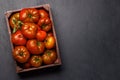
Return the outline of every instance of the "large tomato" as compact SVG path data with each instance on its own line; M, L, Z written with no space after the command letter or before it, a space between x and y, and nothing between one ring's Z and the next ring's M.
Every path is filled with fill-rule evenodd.
M20 20L24 22L36 22L34 23L38 22L39 18L39 13L37 9L33 8L24 8L26 9L22 9L20 12Z
M43 30L47 32L51 30L52 27L51 20L47 17L43 18L40 18L40 21L39 19L38 24L41 28Z
M25 45L26 43L26 39L23 35L19 29L18 31L17 31L11 35L11 39L13 44L18 45Z
M56 54L55 50L46 50L43 55L42 57L44 64L50 64L54 63L57 58L57 54Z
M44 51L45 47L43 42L38 41L34 39L30 40L28 40L26 46L30 53L33 54L42 54Z
M13 55L14 59L20 63L24 63L27 62L30 56L30 55L27 49L25 48L27 47L21 46L16 46L14 50L13 51Z
M38 25L37 25L33 23L24 23L24 25L23 25L21 30L24 36L29 39L32 39L36 37L37 29L38 29Z
M16 13L12 15L9 20L10 25L13 30L13 32L14 32L21 27L23 23L22 22L21 20L20 22L20 17L19 13Z
M44 39L45 47L48 49L50 49L54 47L55 45L55 38L51 35L52 36L47 36L45 40Z
M36 35L36 37L38 41L42 41L46 38L47 34L45 31L41 30L39 30Z
M30 62L31 66L36 67L38 67L42 65L42 60L41 56L37 55L33 55L30 59Z
M43 9L41 9L39 10L40 18L49 17L48 12Z

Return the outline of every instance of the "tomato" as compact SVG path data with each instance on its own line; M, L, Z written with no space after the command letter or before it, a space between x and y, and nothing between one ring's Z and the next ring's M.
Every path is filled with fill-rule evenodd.
M25 48L27 47L21 46L16 46L14 50L13 51L13 55L14 59L20 63L24 63L27 62L30 56L30 55L27 49Z
M50 64L54 63L57 58L57 54L56 54L55 50L46 50L43 55L42 57L44 64Z
M43 30L47 32L51 30L52 26L51 21L48 17L46 18L47 17L43 18L40 18L40 21L39 19L38 24L41 28Z
M52 36L47 36L44 42L45 43L45 47L48 49L50 49L54 47L55 45L55 38Z
M53 36L53 34L54 33L50 32L46 35L49 36Z
M38 22L39 18L39 13L37 9L33 8L24 8L26 9L22 9L20 12L20 20L24 22L36 22L34 23Z
M37 55L33 55L30 59L30 62L31 66L36 67L38 67L42 65L42 60L41 56Z
M39 10L40 18L49 17L48 12L43 9L41 9Z
M11 35L11 39L13 44L18 45L25 45L26 43L26 39L23 35L19 29L18 31L17 31Z
M30 53L33 54L42 54L43 53L45 48L44 43L45 42L41 42L34 39L30 40L28 40L26 46Z
M30 68L31 66L30 62L27 62L23 64L23 68L26 69Z
M20 21L19 17L20 19L19 13L16 13L12 15L9 20L10 25L13 30L14 28L13 33L15 29L16 30L19 29L22 25L23 24L22 21Z
M38 41L42 41L46 38L47 34L45 31L41 30L39 30L36 35L36 37Z
M24 25L23 25L21 30L24 36L29 39L32 39L36 37L37 29L38 29L38 25L37 25L33 23L24 23Z

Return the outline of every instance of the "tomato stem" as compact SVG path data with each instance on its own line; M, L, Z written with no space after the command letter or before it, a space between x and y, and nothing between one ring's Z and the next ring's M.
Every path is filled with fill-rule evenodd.
M32 18L32 15L30 14L27 15L29 16L27 17Z
M38 41L37 44L39 47L41 43Z
M50 57L51 52L52 51L47 51L47 53Z
M19 55L21 56L25 55L23 53L25 52L20 52Z

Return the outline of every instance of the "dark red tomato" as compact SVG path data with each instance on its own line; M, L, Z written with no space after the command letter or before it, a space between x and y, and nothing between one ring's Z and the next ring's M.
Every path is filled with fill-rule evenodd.
M55 44L55 38L52 36L47 36L45 40L44 39L45 46L47 49L51 49L54 48Z
M42 41L46 38L47 34L45 31L41 30L39 30L36 35L36 37L38 41Z
M51 32L47 33L47 36L53 36L53 34L54 33Z
M47 17L43 18L40 18L40 21L39 19L38 24L41 28L43 30L47 32L51 30L52 27L51 20Z
M44 51L45 47L43 42L38 41L34 39L30 40L28 40L26 46L30 53L33 54L42 54Z
M16 46L13 51L13 55L14 59L20 63L23 63L27 62L30 56L30 55L28 51L26 48L27 47L21 46Z
M23 35L19 29L18 31L17 31L11 35L11 39L13 44L16 45L25 45L26 43L26 39Z
M19 17L20 19L19 13L16 13L14 14L10 17L9 22L10 25L13 30L13 32L14 32L21 27L23 23L21 22L23 21L20 21Z
M57 58L57 54L56 54L55 50L46 50L43 55L42 57L44 64L50 64L54 63Z
M30 61L25 63L24 62L23 67L25 69L27 69L31 67Z
M37 9L33 8L24 8L26 9L22 9L20 12L20 20L24 22L36 22L34 23L38 22L39 18L39 13Z
M39 10L40 18L49 17L48 12L43 9L41 9Z
M30 59L30 62L31 66L36 67L40 67L42 64L42 60L41 56L37 55L33 55Z
M23 35L27 38L30 39L32 39L36 37L37 29L38 29L38 25L37 25L33 23L24 23L24 25L23 25L21 30Z

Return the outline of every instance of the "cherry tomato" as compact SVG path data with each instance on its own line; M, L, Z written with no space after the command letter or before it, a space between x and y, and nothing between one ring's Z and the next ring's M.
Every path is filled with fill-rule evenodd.
M41 9L39 10L40 18L49 17L48 12L43 9Z
M46 38L47 34L45 31L41 30L39 30L36 35L36 37L38 41L42 41Z
M26 9L22 9L20 12L20 20L24 22L34 22L34 23L38 22L39 18L39 13L37 9L33 8L24 8Z
M54 63L57 58L57 54L56 54L55 50L46 50L43 55L42 57L44 64L50 64Z
M48 49L52 49L55 45L55 38L52 36L47 36L44 42L45 43L45 47Z
M10 25L13 30L14 33L17 29L20 29L23 23L24 22L20 21L19 17L20 19L20 17L19 13L16 13L12 15L9 20Z
M38 25L37 25L33 23L24 23L24 25L23 25L21 30L24 36L29 39L32 39L36 37L37 29L38 29Z
M30 62L31 66L36 67L38 67L42 65L42 60L41 56L37 55L33 55L30 60Z
M51 20L47 17L43 18L40 18L40 21L39 19L38 24L41 28L43 30L47 32L51 30L52 27Z
M14 59L20 63L24 63L27 62L30 56L30 55L27 49L25 48L27 47L21 46L16 46L14 50L13 51L13 55Z
M25 45L26 44L26 40L24 36L23 35L19 29L18 31L17 31L11 35L11 39L13 44L18 45Z
M42 54L44 51L45 47L43 42L38 41L34 39L30 40L28 40L26 46L30 53L33 54Z

